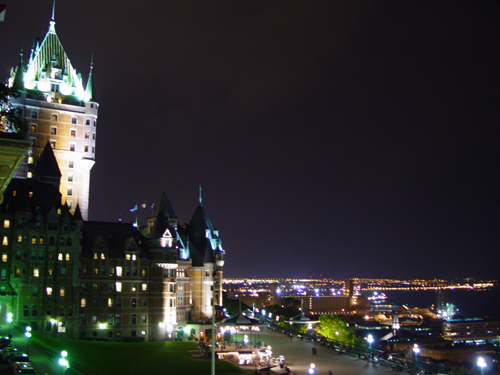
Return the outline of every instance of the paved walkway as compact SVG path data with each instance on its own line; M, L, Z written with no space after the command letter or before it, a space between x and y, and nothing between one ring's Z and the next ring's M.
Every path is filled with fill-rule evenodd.
M264 328L259 335L259 340L272 347L273 357L277 358L278 356L283 355L293 375L308 375L308 371L311 363L316 364L314 375L328 375L331 369L333 375L371 375L394 374L392 368L364 360L345 354L339 355L339 353L331 349L300 340L295 335L291 342L288 335ZM278 374L285 373L277 367L273 370ZM313 346L316 348L317 354L313 356L312 351ZM239 334L237 339L241 341Z

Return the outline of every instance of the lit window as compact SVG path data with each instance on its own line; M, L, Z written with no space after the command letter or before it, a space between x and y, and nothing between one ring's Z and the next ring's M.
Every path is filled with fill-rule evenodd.
M3 240L2 242L3 246L8 246L8 238L7 236L3 236Z
M15 271L15 277L20 277L21 271L21 269L20 268L16 268Z
M28 164L33 164L34 162L34 160L32 156L29 156L28 159Z
M33 197L33 192L31 191L30 190L28 194L30 199L31 198Z
M2 253L2 262L5 263L8 261L8 257L7 253Z
M146 268L142 268L141 271L141 275L142 277L146 277L147 275L147 270Z
M147 291L147 284L145 283L143 283L141 287L142 289L142 291Z
M136 254L132 254L132 261L136 261Z
M94 275L99 275L99 270L96 266L96 268L94 268Z
M57 135L57 128L55 127L51 127L50 132L51 135Z
M27 172L27 178L31 179L33 175L32 176L32 172L28 171L30 172Z
M131 255L130 254L126 254L126 260L130 260L131 259Z
M103 260L105 260L106 259L105 254L106 253L101 253L100 259L101 258Z
M63 261L63 253L59 253L58 255L58 259L59 261Z
M57 209L57 214L60 215L62 214L62 212L60 208Z
M113 298L108 298L108 307L113 307Z
M76 137L76 130L71 130L70 132L70 136L74 138Z
M56 142L54 141L50 141L50 144L53 149L56 149Z
M60 287L60 289L59 293L60 297L64 297L65 295L65 289L64 287Z
M65 255L65 259L66 261L70 261L71 257L69 253L66 253Z
M17 236L17 241L18 243L22 242L22 236L23 235L19 234Z
M131 303L131 307L135 308L136 306L137 308L137 300L136 298L132 298Z
M136 292L137 290L137 283L132 283L131 290L132 292Z
M85 145L84 148L84 152L88 152L89 148L88 145Z
M94 259L98 259L98 253L94 253Z
M85 132L85 139L89 139L89 132Z
M46 293L48 296L52 295L52 289L51 287L47 287L46 289Z
M33 277L39 277L39 270L38 268L34 268L33 271Z
M120 282L116 282L116 290L117 292L121 292L122 290L122 283Z
M34 235L31 240L31 244L36 244L37 243L37 239Z
M116 268L116 276L118 277L122 277L122 267L118 266Z
M80 306L83 308L87 307L86 306L86 298L81 298L80 302Z
M12 196L16 197L15 196L17 195L17 191L15 190L12 191Z
M35 133L36 133L37 127L37 125L33 124L31 124L30 127L30 132Z
M53 269L52 268L48 268L47 272L48 270L48 275L51 276L53 275Z
M39 240L39 244L42 245L44 244L44 237L40 237Z
M58 120L58 116L56 114L52 114L51 119L53 121L57 121Z
M4 220L4 228L6 229L10 228L10 220Z

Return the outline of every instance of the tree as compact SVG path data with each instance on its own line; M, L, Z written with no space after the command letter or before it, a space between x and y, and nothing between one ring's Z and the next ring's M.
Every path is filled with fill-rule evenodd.
M5 85L4 83L0 83L0 130L3 131L14 132L24 134L27 130L27 126L22 116L22 111L20 108L16 108L11 104L9 100L11 97L16 98L20 95L18 91Z
M329 340L336 341L344 345L354 347L358 347L363 346L363 340L356 337L352 329L348 328L346 324L342 319L335 315L321 315L320 320L318 332Z

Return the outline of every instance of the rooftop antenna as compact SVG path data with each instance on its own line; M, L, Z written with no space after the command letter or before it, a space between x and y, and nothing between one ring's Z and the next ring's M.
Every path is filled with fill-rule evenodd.
M55 21L55 0L53 0L53 4L52 15L51 21Z
M200 183L199 190L199 203L201 206L202 202L202 188Z

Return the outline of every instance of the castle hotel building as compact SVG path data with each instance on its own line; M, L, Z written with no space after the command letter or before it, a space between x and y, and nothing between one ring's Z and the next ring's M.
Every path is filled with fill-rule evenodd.
M72 66L56 34L53 10L48 32L40 44L36 38L26 63L22 54L16 68L12 70L8 85L19 92L20 98L11 98L11 104L21 109L28 126L28 137L32 142L32 148L5 191L0 207L0 325L5 327L7 314L12 312L14 325L29 325L44 336L63 338L87 338L117 340L168 340L181 332L198 333L200 326L210 321L217 305L222 306L222 271L225 254L217 230L212 226L200 199L190 222L181 226L165 191L161 194L152 211L146 225L138 229L131 224L87 221L89 204L90 172L94 163L98 103L94 99L92 89L92 65L85 89L81 76Z

